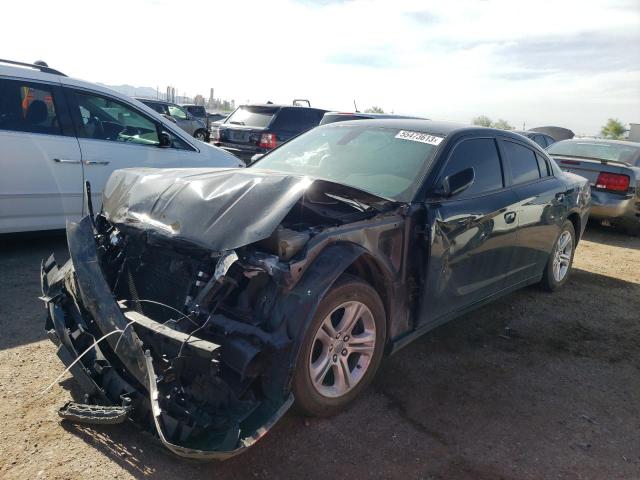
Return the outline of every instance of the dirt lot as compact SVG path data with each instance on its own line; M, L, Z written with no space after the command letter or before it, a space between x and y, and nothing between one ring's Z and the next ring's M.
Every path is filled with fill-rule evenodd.
M530 287L440 328L417 341L386 361L370 392L345 413L330 419L305 419L291 413L248 453L222 463L191 463L169 456L152 438L130 425L101 428L88 428L59 423L56 410L77 388L68 376L43 396L38 393L63 371L52 344L43 337L43 306L39 300L39 261L53 249L60 259L66 257L63 235L0 237L0 477L5 478L210 478L364 478L483 479L506 478L640 478L640 241L597 227L591 227L577 251L572 279L562 290L551 295Z

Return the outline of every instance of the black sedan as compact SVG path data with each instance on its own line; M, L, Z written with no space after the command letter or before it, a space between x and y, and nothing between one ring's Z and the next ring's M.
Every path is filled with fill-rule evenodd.
M180 170L134 169L115 171L104 190L103 210L67 227L71 261L60 268L52 256L42 267L43 298L48 310L46 327L62 358L86 392L85 404L69 403L59 411L63 418L77 422L116 423L131 419L155 433L166 447L181 456L200 458L225 458L247 449L295 403L307 415L331 415L347 405L370 383L385 353L392 353L438 325L519 288L537 283L550 292L564 284L570 274L574 252L588 219L591 192L585 178L563 172L539 146L515 133L417 120L368 120L337 123L313 129L267 154L251 168Z

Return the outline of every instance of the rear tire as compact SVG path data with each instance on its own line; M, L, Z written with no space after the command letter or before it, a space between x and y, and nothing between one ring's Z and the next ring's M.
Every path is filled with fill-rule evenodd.
M566 283L570 275L576 246L576 233L572 222L566 219L555 242L544 271L540 286L545 290L550 292L555 290Z
M312 321L305 334L293 376L292 388L297 408L302 414L310 416L328 416L336 414L350 403L370 384L381 362L386 336L386 320L384 307L379 296L369 284L358 278L350 275L343 275L322 299Z

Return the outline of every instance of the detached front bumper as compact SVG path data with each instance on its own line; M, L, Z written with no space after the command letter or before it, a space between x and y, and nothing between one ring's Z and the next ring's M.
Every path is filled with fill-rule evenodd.
M155 371L151 350L146 347L137 332L142 326L132 320L123 306L117 303L104 277L98 258L92 225L88 216L76 224L68 224L67 237L71 260L61 268L52 256L43 263L41 273L42 297L48 312L45 327L51 340L58 346L57 354L76 379L84 393L84 403L96 405L116 405L126 409L129 419L141 424L157 435L164 446L179 456L203 459L225 459L244 451L262 437L280 419L293 403L292 395L278 403L266 401L252 413L249 423L254 426L249 434L246 429L231 429L215 449L199 448L169 440L168 432L181 431L180 421L161 408L158 390L158 376ZM164 334L161 328L154 328L154 334L167 337L162 341L173 342L176 332ZM194 337L186 345L195 349L200 348L203 341ZM210 343L205 349L213 350Z

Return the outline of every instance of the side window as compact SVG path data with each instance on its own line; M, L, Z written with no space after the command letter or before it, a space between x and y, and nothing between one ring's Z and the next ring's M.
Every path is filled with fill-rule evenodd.
M555 141L552 137L548 136L545 136L545 139L547 143L547 146L549 146L556 142Z
M76 116L82 122L77 127L81 137L102 140L126 142L145 145L159 145L159 140L155 122L132 108L120 102L107 97L78 91L74 91L73 96L78 107Z
M506 140L501 142L506 157L506 161L510 167L512 175L513 184L520 184L535 180L540 178L540 173L538 169L538 161L534 151L522 145Z
M9 80L1 79L0 84L0 130L7 130L54 135L62 135L53 93L52 89L48 85L31 83L15 80Z
M296 108L283 108L277 115L272 128L289 132L300 132L305 130L304 126L304 122L302 118L301 112L296 111Z
M536 153L536 156L541 177L546 177L551 175L547 162L542 155Z
M494 139L484 138L464 140L456 145L446 164L442 177L448 176L470 167L474 169L475 173L475 179L472 185L466 190L460 194L460 197L468 197L499 189L503 187L503 177L501 165Z
M165 109L163 105L162 104L152 103L145 103L145 105L146 105L157 112L161 114L165 113Z
M177 119L186 120L188 116L185 110L175 105L168 105L169 115Z
M533 139L534 142L543 148L546 148L547 144L546 143L545 137L542 135L534 135L532 139Z

